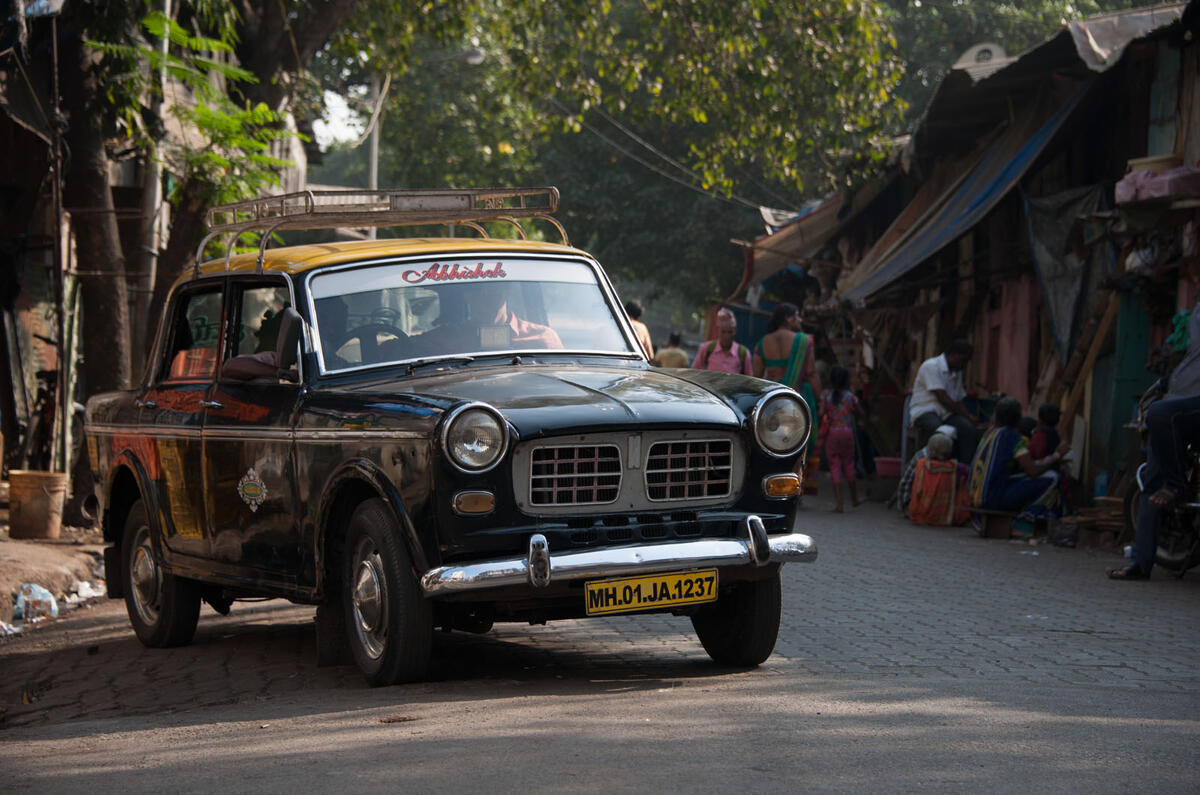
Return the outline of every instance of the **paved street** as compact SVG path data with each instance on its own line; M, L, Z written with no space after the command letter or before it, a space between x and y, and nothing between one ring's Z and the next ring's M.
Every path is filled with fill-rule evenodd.
M91 791L167 789L248 791L448 789L485 786L500 791L686 790L691 791L1196 791L1200 782L1200 571L1178 580L1158 574L1151 583L1112 583L1101 572L1121 560L1106 553L978 539L971 530L911 527L874 502L846 515L831 514L828 496L806 505L802 523L820 543L818 563L784 567L785 623L774 657L756 671L729 671L710 664L684 619L655 616L558 623L543 627L503 625L485 636L439 635L433 682L370 691L352 667L316 668L311 609L266 603L238 604L228 619L204 610L196 642L182 650L142 650L127 626L122 603L106 602L0 646L0 704L8 711L0 740L0 790Z

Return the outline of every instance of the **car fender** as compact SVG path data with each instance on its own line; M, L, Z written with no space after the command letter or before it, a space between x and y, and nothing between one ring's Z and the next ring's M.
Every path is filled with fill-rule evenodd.
M122 549L124 527L129 508L137 498L143 501L150 526L151 541L160 564L169 569L164 559L164 550L162 538L163 514L150 478L141 460L130 449L123 449L114 456L103 484L100 514L105 541L109 543L104 552L108 596L113 599L124 596L124 579ZM137 495L134 501L129 502L124 513L118 517L113 515L113 493L122 471L128 471L133 479Z
M415 574L419 576L430 568L428 558L419 540L416 528L404 504L403 499L389 477L373 462L364 458L355 458L342 463L325 482L318 517L316 545L321 563L317 568L319 579L323 579L324 550L327 542L326 531L333 517L336 506L336 497L346 485L356 482L362 484L380 498L393 514L416 570Z
M134 478L139 497L145 504L148 518L151 522L152 538L161 560L162 555L161 538L164 516L150 477L143 463L132 450L125 449L118 452L114 457L105 482L101 508L104 513L110 513L112 506L112 495L121 469L128 469ZM120 543L124 525L123 519L120 527L113 526L111 530L112 538L106 539Z

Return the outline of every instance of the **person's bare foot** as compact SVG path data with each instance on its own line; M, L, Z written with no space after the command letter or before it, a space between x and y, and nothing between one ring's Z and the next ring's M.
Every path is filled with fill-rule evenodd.
M839 504L832 509L832 512L842 513L844 510L843 506Z
M854 500L852 503L853 507L857 507L861 505L865 502L865 499L857 499L859 500Z

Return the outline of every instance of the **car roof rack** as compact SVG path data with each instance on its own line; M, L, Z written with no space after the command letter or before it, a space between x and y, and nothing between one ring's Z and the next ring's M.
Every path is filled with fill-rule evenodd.
M544 219L558 229L564 245L569 245L564 227L549 214L557 210L560 192L554 187L528 188L341 190L309 190L265 197L217 206L207 210L205 219L209 232L197 248L193 277L198 276L205 248L212 239L227 234L225 265L228 271L234 242L245 232L261 232L257 272L262 273L267 244L275 231L418 225L461 225L470 227L485 237L490 237L480 222L503 221L515 227L523 240L526 232L516 218Z

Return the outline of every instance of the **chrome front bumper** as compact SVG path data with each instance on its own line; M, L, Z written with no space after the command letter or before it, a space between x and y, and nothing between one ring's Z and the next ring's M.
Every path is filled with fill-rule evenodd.
M732 539L707 539L588 550L551 555L545 537L537 533L530 537L526 558L509 558L431 569L421 577L421 587L427 597L509 586L546 587L553 581L633 575L702 567L816 561L817 546L809 535L796 533L768 537L758 516L748 516L742 523L747 537Z

